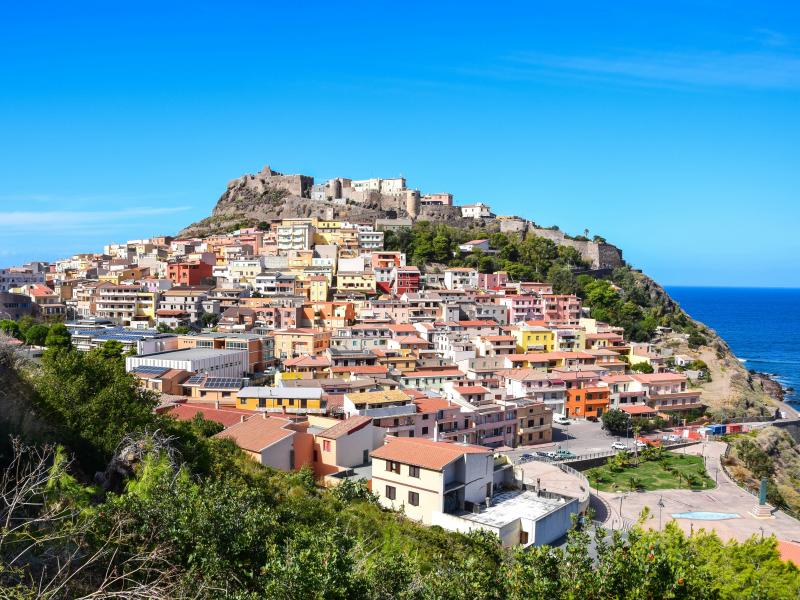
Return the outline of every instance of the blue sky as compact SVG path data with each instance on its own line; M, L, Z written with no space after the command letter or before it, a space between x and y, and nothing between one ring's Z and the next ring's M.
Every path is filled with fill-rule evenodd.
M498 214L516 214L578 234L586 228L623 247L627 260L669 285L800 286L800 235L800 8L788 2L433 2L372 3L178 3L40 2L4 3L0 18L0 265L101 249L102 243L170 233L208 214L229 180L268 164L281 171L358 178L402 175L424 191L451 191L460 203L487 201Z

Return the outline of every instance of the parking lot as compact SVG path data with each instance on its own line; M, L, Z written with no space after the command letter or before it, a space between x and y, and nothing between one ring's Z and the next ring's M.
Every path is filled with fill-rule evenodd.
M553 443L530 446L521 446L507 453L513 458L517 458L523 454L538 451L546 452L559 448L569 451L577 455L589 454L595 452L610 450L613 442L619 439L625 443L624 438L607 434L601 427L601 424L582 420L572 422L568 425L553 424ZM627 443L630 447L632 443L629 439Z

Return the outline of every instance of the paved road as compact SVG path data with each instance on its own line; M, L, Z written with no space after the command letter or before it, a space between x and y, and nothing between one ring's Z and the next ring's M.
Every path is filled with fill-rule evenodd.
M776 535L779 539L800 541L800 522L780 512L774 513L774 518L760 519L753 516L750 511L758 500L730 480L720 466L720 457L724 452L726 444L722 442L706 442L685 448L687 453L705 456L708 475L717 479L717 488L707 491L667 490L621 494L602 492L598 494L605 514L595 517L603 521L606 527L619 528L621 523L628 525L635 521L646 506L650 509L650 516L644 526L655 529L663 528L674 513L697 512L721 512L738 514L739 518L715 521L684 519L675 519L683 530L713 529L723 540L734 539L741 541L755 535ZM659 500L665 505L660 509L661 518L659 523Z
M590 454L594 452L611 450L611 444L621 438L624 443L625 439L609 434L601 428L601 424L587 421L576 421L567 426L553 424L553 443L519 447L506 453L515 459L522 454L534 451L548 451L559 447L579 455ZM629 439L628 446L632 445Z

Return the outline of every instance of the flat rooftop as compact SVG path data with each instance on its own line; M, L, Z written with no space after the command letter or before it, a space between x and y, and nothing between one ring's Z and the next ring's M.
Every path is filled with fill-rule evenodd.
M520 518L536 521L552 511L566 504L567 500L562 498L554 499L537 496L536 492L528 491L507 491L498 493L492 497L491 506L487 508L482 508L479 513L466 512L458 514L460 518L492 527L499 528Z
M227 356L242 355L246 355L247 350L234 350L206 348L193 348L189 349L173 350L137 356L130 358L137 359L144 359L153 358L161 360L197 360Z

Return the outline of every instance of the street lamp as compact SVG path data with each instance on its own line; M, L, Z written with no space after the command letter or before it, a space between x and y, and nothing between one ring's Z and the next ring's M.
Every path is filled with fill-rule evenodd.
M658 503L659 511L659 530L663 529L662 528L662 510L665 505L664 506L663 500L663 496L660 496Z

